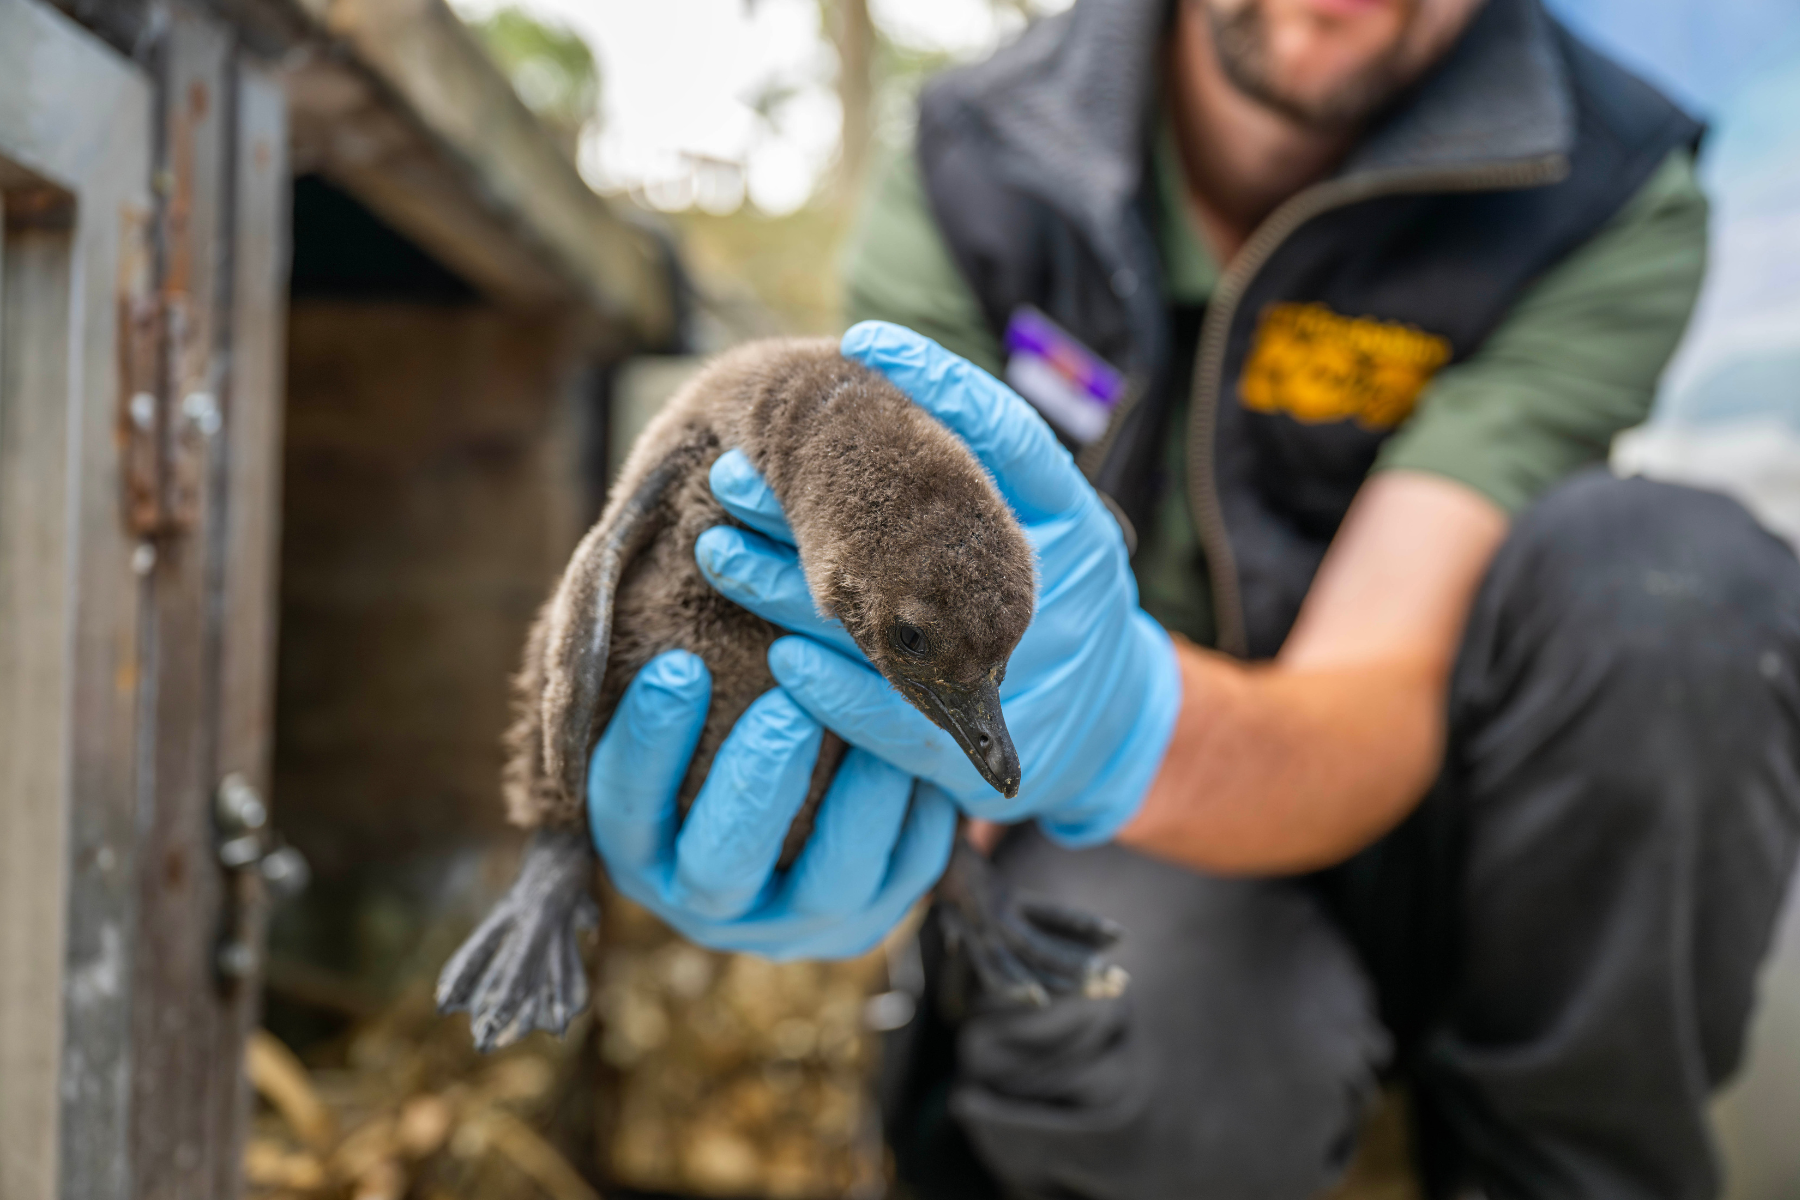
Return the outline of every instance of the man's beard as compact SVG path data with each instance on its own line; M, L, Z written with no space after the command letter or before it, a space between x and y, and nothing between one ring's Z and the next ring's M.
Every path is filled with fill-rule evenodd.
M1200 4L1206 13L1218 62L1226 77L1239 91L1302 125L1312 128L1332 130L1358 126L1385 107L1408 83L1402 62L1404 39L1397 39L1390 49L1325 96L1310 99L1282 90L1273 75L1261 0L1249 0L1233 13L1221 16L1207 0L1189 0Z

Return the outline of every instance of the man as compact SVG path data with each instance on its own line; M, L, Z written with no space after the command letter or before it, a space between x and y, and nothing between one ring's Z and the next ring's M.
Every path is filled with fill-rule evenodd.
M925 819L945 806L1015 825L994 856L1018 887L1117 919L1132 986L1123 1001L1066 1000L1041 1011L976 1011L958 1029L948 1106L1002 1191L1030 1197L1311 1197L1341 1173L1376 1081L1391 1073L1409 1085L1430 1194L1501 1197L1706 1197L1718 1189L1704 1105L1738 1059L1755 976L1793 862L1800 819L1800 565L1728 500L1591 470L1615 432L1642 419L1703 271L1704 206L1692 178L1693 125L1664 99L1559 29L1532 0L1086 0L983 63L942 77L923 96L916 148L879 186L849 262L851 310L932 335L950 352L892 326L858 325L843 343L960 433L993 472L1040 553L1040 607L1002 689L1026 775L1016 803L986 793L807 603L778 511L741 458L723 458L713 488L747 527L705 534L696 553L720 590L799 633L770 652L779 688L740 722L678 838L669 814L706 680L677 655L645 668L595 754L595 774L642 801L594 821L614 881L701 941L776 954L854 953L889 929L911 891L886 885L942 838ZM830 904L773 874L774 848L802 789L820 724L921 781L910 807L871 795L863 828L801 866L839 881ZM969 362L1013 378L1077 449L1084 481L1025 403Z

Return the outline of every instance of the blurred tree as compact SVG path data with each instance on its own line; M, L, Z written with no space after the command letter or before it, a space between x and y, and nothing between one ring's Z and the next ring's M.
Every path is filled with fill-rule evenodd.
M911 146L918 93L931 77L959 60L954 54L944 49L916 47L893 39L877 27L874 102L874 140L879 150L889 152Z
M584 124L599 117L599 69L590 48L579 35L561 25L545 22L517 6L507 6L485 18L470 22L470 26L525 104L556 133L566 149L572 156Z
M842 114L841 137L835 190L846 196L856 196L863 182L874 132L874 110L876 32L866 0L829 0L826 21L838 54L838 91Z

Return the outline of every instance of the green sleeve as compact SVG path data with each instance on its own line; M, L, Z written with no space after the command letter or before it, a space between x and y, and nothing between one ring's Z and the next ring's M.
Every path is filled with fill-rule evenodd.
M1705 267L1707 203L1698 185L1690 152L1672 153L1631 200L1602 230L1531 286L1480 349L1467 360L1441 371L1422 397L1414 417L1384 445L1375 469L1408 469L1435 473L1464 483L1513 513L1579 466L1605 458L1615 434L1646 419L1657 379L1681 337Z
M1000 341L987 325L975 295L961 275L935 223L910 143L877 168L869 194L846 248L843 267L846 316L850 323L876 318L909 327L993 373L1004 370Z

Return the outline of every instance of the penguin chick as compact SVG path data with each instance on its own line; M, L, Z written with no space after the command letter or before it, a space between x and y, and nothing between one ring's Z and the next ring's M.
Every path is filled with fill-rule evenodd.
M1032 548L983 469L961 442L880 375L841 357L830 340L775 340L750 344L719 357L676 395L635 444L600 520L582 540L530 633L515 691L503 784L511 821L535 832L514 887L445 967L437 992L440 1011L468 1010L476 1044L486 1051L537 1027L560 1033L588 999L575 933L597 917L590 890L597 861L586 823L586 777L589 754L629 682L649 659L676 647L699 655L713 675L710 709L676 803L684 818L725 736L754 699L775 686L766 652L783 631L727 600L708 585L693 558L696 538L711 526L734 522L710 491L709 468L724 450L741 448L783 504L814 603L841 624L881 674L960 746L986 781L1010 798L1021 784L1019 760L1002 715L998 691L1008 659L1033 616ZM1120 976L1096 957L1118 934L1106 923L1080 914L1013 904L984 858L960 839L939 890L953 938L967 953L981 986L1002 997L1043 1004L1051 992L1115 990ZM780 867L793 863L846 747L827 732L806 798L783 843Z

